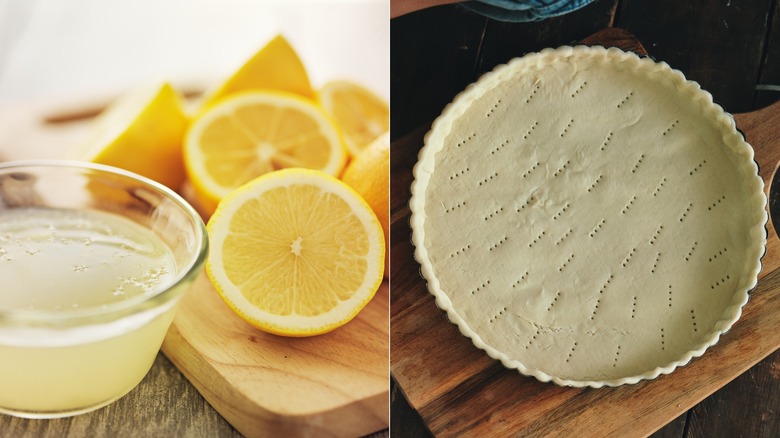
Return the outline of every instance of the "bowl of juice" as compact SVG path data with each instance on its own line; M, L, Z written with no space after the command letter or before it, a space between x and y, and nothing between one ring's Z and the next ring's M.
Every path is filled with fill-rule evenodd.
M153 181L113 167L77 162L53 161L0 163L0 413L30 418L56 418L93 411L116 400L135 388L152 366L171 323L179 301L201 270L207 254L208 239L202 219L186 201L173 191Z

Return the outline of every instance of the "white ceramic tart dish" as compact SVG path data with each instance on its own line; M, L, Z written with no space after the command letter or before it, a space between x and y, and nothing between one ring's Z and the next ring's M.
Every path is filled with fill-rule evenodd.
M541 380L569 386L618 386L669 373L705 352L737 321L757 280L766 243L766 198L751 147L736 128L733 118L712 101L711 95L668 65L616 49L579 46L548 49L518 58L487 73L455 98L431 127L415 167L410 206L415 256L437 304L473 343L506 366Z

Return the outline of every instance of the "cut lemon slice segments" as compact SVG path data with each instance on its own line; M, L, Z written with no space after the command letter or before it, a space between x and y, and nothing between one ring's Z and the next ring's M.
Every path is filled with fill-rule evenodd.
M368 204L346 184L322 172L303 169L286 169L264 175L230 193L220 204L208 224L211 250L207 265L207 272L218 293L233 311L252 326L271 333L288 336L310 336L328 332L347 323L371 300L383 279L385 246L382 227Z
M346 153L339 132L326 114L313 102L288 93L265 91L253 91L243 93L227 98L205 112L193 122L186 136L184 150L185 164L198 202L203 211L212 212L219 201L232 190L260 175L279 169L297 167L319 170L335 176L340 173L346 162Z
M278 35L257 52L223 82L210 91L203 97L202 108L210 106L229 95L238 92L257 89L267 89L290 92L309 98L314 98L315 94L311 86L309 78L303 63L294 49L283 35Z
M387 102L359 84L344 80L335 80L325 84L319 92L319 99L322 106L334 119L342 130L347 148L352 156L356 156L373 141L389 129L389 107Z

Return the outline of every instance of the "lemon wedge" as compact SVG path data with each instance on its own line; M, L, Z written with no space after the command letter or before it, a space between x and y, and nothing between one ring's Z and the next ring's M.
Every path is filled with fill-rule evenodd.
M180 95L167 82L130 90L114 101L93 121L86 141L71 152L71 158L119 167L139 174L161 183L177 191L186 177L182 154L182 139L187 128L189 120L185 113Z
M223 82L205 94L202 103L202 107L207 108L229 95L237 92L258 89L268 89L288 92L312 99L315 97L306 69L297 53L284 36L278 35L252 56L239 68Z

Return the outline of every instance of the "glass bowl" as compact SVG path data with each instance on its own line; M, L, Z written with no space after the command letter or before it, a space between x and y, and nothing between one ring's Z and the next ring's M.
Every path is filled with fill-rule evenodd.
M150 370L173 318L178 302L200 272L207 254L208 239L202 219L179 195L160 184L121 169L94 164L60 161L33 161L0 163L0 348L0 412L28 418L56 418L88 412L111 403L132 390Z

